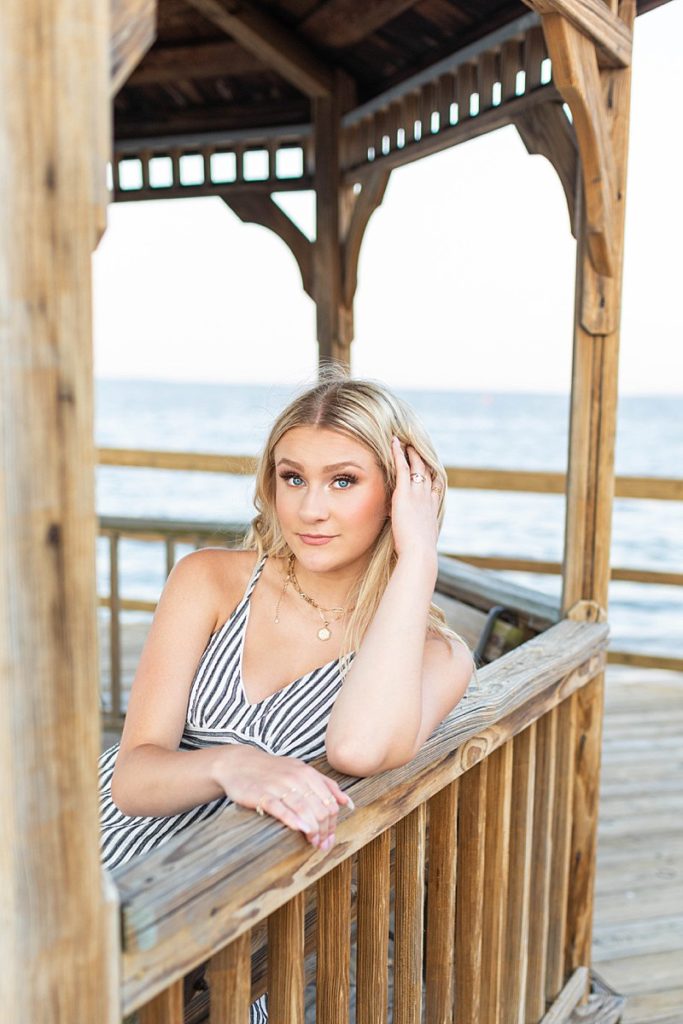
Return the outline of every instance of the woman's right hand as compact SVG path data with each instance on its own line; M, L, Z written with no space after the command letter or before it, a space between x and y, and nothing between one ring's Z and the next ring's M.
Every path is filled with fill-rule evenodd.
M329 850L333 844L339 807L344 805L354 810L351 798L344 793L336 783L300 759L271 754L245 744L237 746L229 745L224 748L226 756L219 760L215 778L230 799L244 807L267 813L295 831L302 831L311 844L323 850ZM236 753L238 758L238 769L235 763Z

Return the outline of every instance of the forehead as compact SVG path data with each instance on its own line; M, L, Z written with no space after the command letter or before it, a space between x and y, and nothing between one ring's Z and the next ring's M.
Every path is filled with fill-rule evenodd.
M284 434L275 447L275 460L286 459L305 465L322 466L349 460L367 468L376 465L374 455L368 447L356 439L342 432L314 426L302 426L291 429Z

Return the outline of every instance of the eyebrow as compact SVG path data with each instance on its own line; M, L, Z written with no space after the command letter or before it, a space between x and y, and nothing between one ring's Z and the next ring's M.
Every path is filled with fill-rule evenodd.
M344 467L353 466L363 471L364 467L352 461L348 460L322 467L322 471L325 472L333 471ZM284 463L302 471L304 467L300 464L292 460L285 458L281 458L276 465L278 466Z

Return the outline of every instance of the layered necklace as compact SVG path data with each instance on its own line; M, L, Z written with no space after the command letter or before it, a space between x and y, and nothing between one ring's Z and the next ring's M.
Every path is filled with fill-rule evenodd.
M298 595L308 604L317 610L320 616L322 624L317 633L318 639L325 641L329 640L332 634L330 628L330 622L339 620L344 614L346 609L342 607L324 608L302 590L294 572L294 563L295 557L293 553L289 555L287 570L282 591L277 601L274 623L279 623L279 612L280 604L290 584Z

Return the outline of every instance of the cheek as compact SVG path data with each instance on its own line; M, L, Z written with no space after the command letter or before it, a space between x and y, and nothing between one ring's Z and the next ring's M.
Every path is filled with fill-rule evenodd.
M358 518L361 522L367 523L368 527L374 529L377 525L382 523L388 514L387 501L383 487L382 489L375 489L359 494L354 506L354 516Z

